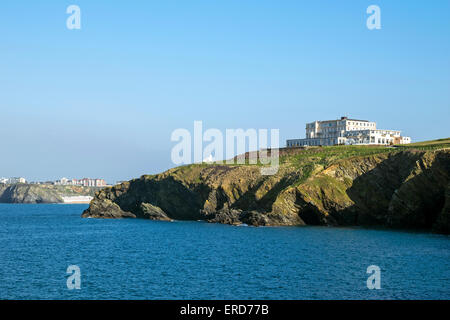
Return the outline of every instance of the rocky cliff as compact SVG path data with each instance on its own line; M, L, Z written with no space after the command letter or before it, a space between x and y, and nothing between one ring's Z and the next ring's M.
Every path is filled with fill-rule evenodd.
M276 225L378 225L399 228L414 228L427 229L449 234L450 224L450 199L449 194L450 158L449 139L443 142L409 146L400 148L356 146L319 147L304 149L283 149L280 153L280 166L276 175L266 176L260 174L261 165L236 165L200 164L178 167L156 175L147 175L98 192L82 217L109 218L141 218L159 220L204 220L212 222L261 226Z
M22 184L6 185L0 184L0 203L63 203L63 197L78 196L94 196L95 192L99 190L98 188L78 186L68 186L46 185Z

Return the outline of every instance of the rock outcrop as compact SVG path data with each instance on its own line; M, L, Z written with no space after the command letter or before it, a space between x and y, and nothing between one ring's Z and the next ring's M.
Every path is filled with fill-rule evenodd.
M260 174L261 165L234 165L200 164L178 167L157 175L148 175L97 192L89 207L81 216L100 218L119 218L132 217L159 220L205 220L210 222L264 226L289 225L379 225L398 228L415 228L426 229L448 234L450 222L450 150L446 148L423 149L374 147L341 146L337 147L281 150L280 155L280 166L276 175L266 176Z

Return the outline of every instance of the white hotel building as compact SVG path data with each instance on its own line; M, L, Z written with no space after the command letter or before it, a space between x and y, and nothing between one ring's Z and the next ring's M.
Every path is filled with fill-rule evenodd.
M401 131L397 130L376 129L376 123L365 120L348 119L347 117L341 117L341 119L335 120L317 121L306 124L306 139L295 139L287 140L287 147L339 145L352 145L356 144L369 145L380 145L403 144L411 143L411 137L401 137Z

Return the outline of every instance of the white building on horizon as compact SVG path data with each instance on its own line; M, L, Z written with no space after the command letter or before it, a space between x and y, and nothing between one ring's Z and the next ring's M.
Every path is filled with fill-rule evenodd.
M55 185L71 185L80 186L99 187L103 187L107 185L105 180L97 178L93 179L89 178L77 179L68 179L64 177L54 182Z
M287 140L286 147L312 146L347 145L381 145L404 144L411 143L411 138L407 137L401 136L401 131L397 130L376 129L376 122L371 122L367 120L348 119L347 117L341 117L341 119L336 120L316 121L306 124L306 138L302 139L293 139Z
M24 183L24 185L27 181L26 179L22 177L19 177L3 178L4 177L0 178L0 183L3 184L15 184Z

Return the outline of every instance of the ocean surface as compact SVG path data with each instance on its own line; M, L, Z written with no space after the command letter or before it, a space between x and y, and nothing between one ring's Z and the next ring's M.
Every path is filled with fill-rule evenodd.
M132 219L116 220L84 219L79 216L88 205L44 205L0 204L0 299L450 299L450 237L428 233L352 228L310 227L258 227L232 226L199 222L164 222ZM366 283L368 276L366 268L371 265L379 265L381 289L368 290ZM69 264L80 267L80 289L69 290L67 284Z

